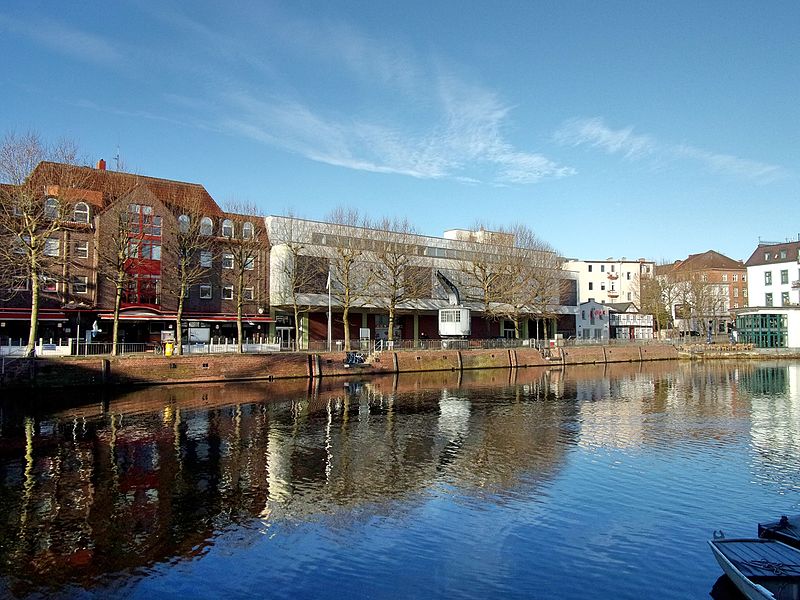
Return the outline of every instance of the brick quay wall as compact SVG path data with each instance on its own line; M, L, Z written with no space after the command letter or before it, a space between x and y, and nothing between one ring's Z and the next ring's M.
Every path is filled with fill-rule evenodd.
M0 377L0 387L8 389L29 387L46 388L104 385L156 385L160 384L289 379L360 375L449 371L466 371L528 367L556 367L570 365L678 359L680 354L672 345L612 347L595 346L555 349L547 359L537 350L529 348L384 352L372 355L364 365L345 365L346 353L211 354L167 357L148 355L22 359L5 359Z

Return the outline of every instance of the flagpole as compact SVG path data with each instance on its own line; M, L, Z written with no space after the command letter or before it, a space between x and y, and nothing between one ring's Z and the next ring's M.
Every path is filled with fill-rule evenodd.
M328 352L332 352L332 324L331 301L331 272L329 267L328 277L327 279L328 301L328 311L327 315L328 319L327 328L327 338Z

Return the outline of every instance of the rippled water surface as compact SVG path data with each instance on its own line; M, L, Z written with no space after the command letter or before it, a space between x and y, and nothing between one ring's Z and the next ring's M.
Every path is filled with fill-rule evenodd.
M366 380L187 386L57 395L57 400L8 394L0 403L0 597L109 598L486 598L709 598L733 598L705 542L719 528L728 536L755 536L757 522L800 511L800 365L796 363L692 364L665 363L570 368L565 371L530 370L426 374Z

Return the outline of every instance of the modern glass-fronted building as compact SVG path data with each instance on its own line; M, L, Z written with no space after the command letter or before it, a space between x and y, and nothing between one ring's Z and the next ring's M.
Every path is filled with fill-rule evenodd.
M800 307L766 307L762 308L750 308L739 311L736 318L736 325L738 332L738 341L742 343L750 343L759 348L800 348Z

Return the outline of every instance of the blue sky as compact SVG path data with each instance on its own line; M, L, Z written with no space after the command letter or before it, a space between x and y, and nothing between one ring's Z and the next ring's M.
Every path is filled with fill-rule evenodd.
M48 139L75 138L92 161L102 157L113 167L118 146L126 170L152 176L202 183L218 201L254 201L266 215L292 213L319 220L337 206L353 206L373 217L407 216L423 234L440 235L445 229L525 223L565 255L584 259L627 258L674 259L711 249L746 260L760 239L778 241L800 234L797 205L800 200L800 2L657 2L419 1L169 2L59 2L7 0L0 5L0 132L36 130Z

